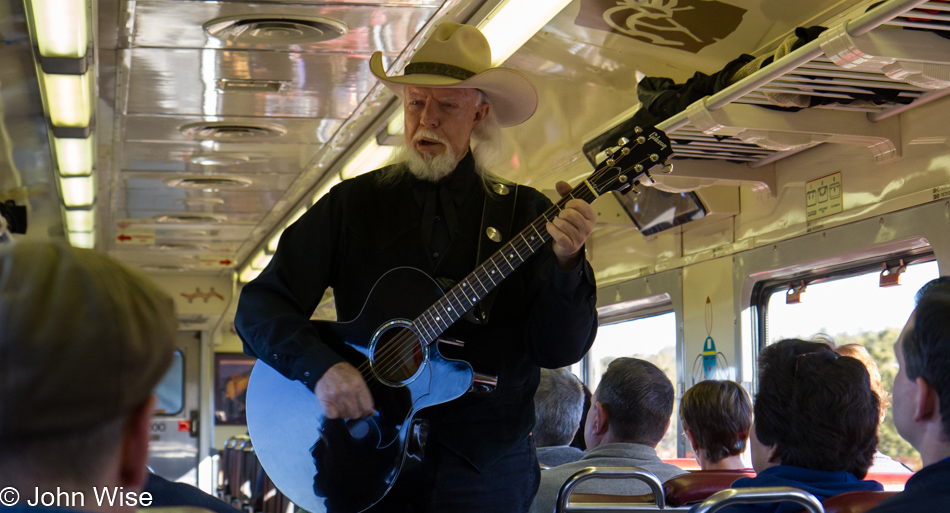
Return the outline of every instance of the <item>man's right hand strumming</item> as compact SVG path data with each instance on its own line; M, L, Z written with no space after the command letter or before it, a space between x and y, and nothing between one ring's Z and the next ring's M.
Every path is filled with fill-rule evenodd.
M349 363L342 362L334 365L318 380L315 389L316 396L325 414L328 419L343 418L351 418L356 419L376 415L373 398L360 372Z

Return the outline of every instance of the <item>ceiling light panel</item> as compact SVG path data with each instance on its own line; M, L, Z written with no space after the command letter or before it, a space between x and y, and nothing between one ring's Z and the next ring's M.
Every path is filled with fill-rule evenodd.
M71 232L67 232L68 238L71 246L80 248L93 249L95 246L95 232Z
M93 143L91 137L82 139L66 138L59 138L53 137L53 143L59 175L68 176L80 176L92 174L94 164L93 151Z
M87 54L88 30L88 0L30 0L33 15L38 47L40 55L46 57L81 58Z
M92 82L91 78L94 71L90 70L85 75L65 75L43 74L43 82L46 94L50 119L54 126L65 127L86 127L90 125L92 113Z
M63 203L68 207L87 207L93 205L95 201L95 175L71 177L60 176L59 180Z

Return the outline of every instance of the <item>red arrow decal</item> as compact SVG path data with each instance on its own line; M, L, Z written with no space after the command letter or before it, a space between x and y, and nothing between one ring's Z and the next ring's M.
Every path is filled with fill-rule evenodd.
M222 260L218 262L222 265L228 266L233 262L229 260Z
M120 235L116 238L120 241L128 241L132 240L132 237L127 235L121 234L123 235Z

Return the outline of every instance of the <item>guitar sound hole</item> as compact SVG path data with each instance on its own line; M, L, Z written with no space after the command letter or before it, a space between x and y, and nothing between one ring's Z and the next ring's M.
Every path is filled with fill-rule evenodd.
M391 383L401 383L411 378L423 363L424 355L422 344L412 330L403 326L394 326L381 334L376 342L373 354L373 367L380 378Z

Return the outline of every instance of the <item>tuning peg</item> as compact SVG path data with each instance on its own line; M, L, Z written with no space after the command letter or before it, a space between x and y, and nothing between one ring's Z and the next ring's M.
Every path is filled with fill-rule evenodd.
M659 160L659 156L656 154L650 154L649 158L651 161L652 162L656 162Z
M604 150L604 153L606 157L610 157L613 156L614 152L613 149L609 148Z
M620 152L623 156L629 155L629 154L631 150L627 147L623 147Z
M628 180L628 179L627 175L623 174L622 174L618 176L618 181L622 184L627 182Z
M674 167L673 163L670 162L665 164L662 169L662 172L666 174L671 174L673 171Z
M633 168L635 172L640 173L642 172L644 168L643 167L641 164L635 164Z
M635 134L639 134L643 132L643 130L641 127L637 126L635 127L634 128L634 132Z
M638 178L638 183L645 186L651 186L655 185L655 182L651 175L647 172Z
M614 159L610 158L608 158L605 162L606 165L612 167L616 163Z
M644 144L646 139L642 136L638 136L636 140L637 144Z

